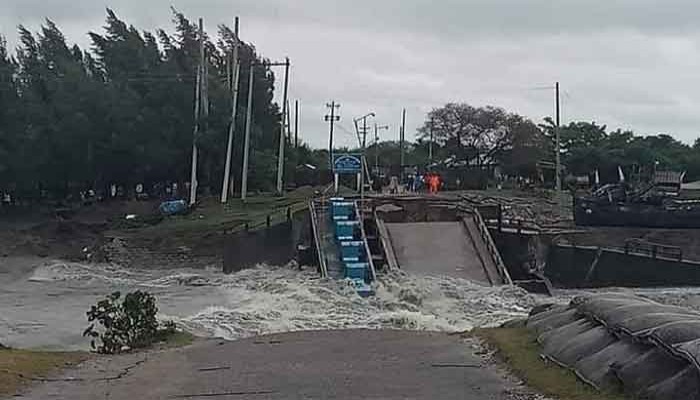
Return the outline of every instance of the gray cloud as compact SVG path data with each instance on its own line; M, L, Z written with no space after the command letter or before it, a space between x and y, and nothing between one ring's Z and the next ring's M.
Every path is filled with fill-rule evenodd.
M700 87L700 26L696 22L700 13L698 1L608 0L442 0L395 0L342 2L326 0L241 0L235 3L221 0L114 0L108 3L123 19L141 29L170 28L170 4L192 17L203 16L211 33L216 24L229 23L237 13L242 19L242 37L254 43L265 56L275 59L289 55L293 63L290 91L292 98L299 98L302 105L302 136L317 147L326 146L325 103L333 98L341 103L341 125L351 131L352 118L374 110L378 122L391 124L392 129L381 133L385 140L396 136L402 106L408 109L408 133L415 132L428 110L449 101L462 101L477 105L496 104L538 120L553 113L553 91L541 88L562 81L563 120L595 120L614 128L630 128L641 134L670 133L687 142L692 142L700 130L700 94L695 88ZM89 0L0 0L0 30L13 44L16 24L24 24L34 31L47 15L60 25L70 40L88 47L86 32L102 28L106 3ZM357 139L339 129L339 144L352 145Z

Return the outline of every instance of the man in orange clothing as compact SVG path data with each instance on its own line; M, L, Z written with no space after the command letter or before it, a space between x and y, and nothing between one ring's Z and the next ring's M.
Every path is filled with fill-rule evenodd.
M429 177L429 182L430 192L431 194L435 194L437 193L438 185L438 178L437 174L431 173Z

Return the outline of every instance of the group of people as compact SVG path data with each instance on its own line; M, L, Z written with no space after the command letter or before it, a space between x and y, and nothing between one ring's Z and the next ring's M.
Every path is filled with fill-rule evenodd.
M413 184L411 189L415 192L421 191L426 187L431 194L437 194L441 188L443 183L441 177L438 173L429 172L423 175L417 175L413 177Z
M409 175L405 185L405 190L411 192L420 192L426 189L433 194L438 193L443 184L442 179L438 173L431 172L424 174ZM398 177L394 176L390 179L389 190L390 193L399 193L399 186Z

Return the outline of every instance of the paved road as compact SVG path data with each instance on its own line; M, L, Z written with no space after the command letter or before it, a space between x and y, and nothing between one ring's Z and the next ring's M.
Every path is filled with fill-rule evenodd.
M116 400L177 399L346 399L515 400L540 398L526 393L491 364L475 354L473 345L458 336L421 332L353 330L349 331L323 331L282 334L230 342L204 340L182 349L97 359L86 363L57 380L38 385L20 398L27 399Z
M401 269L411 273L423 275L440 275L468 279L486 284L490 283L478 254L466 231L462 222L423 222L419 223L386 223L398 263Z

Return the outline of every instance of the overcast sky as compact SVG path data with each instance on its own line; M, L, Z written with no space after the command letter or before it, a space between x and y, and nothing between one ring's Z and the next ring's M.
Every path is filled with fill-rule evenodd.
M0 33L16 44L16 25L23 24L35 32L44 17L52 18L63 30L69 41L88 46L87 31L102 29L106 7L113 8L122 19L144 31L162 27L172 32L169 7L173 6L193 20L203 16L209 32L214 33L216 24L231 23L235 14L241 17L241 38L253 43L266 58L279 59L291 57L290 98L301 100L301 136L315 147L327 146L326 103L333 99L341 103L338 142L342 145L353 145L352 118L374 111L380 124L390 124L391 130L380 132L383 140L397 137L402 107L408 109L407 136L413 136L430 109L448 102L466 102L475 106L495 105L526 115L537 122L554 112L554 81L562 82L562 121L594 120L611 128L631 129L641 134L668 133L691 144L700 132L700 4L697 0L355 0L111 0L0 0Z

